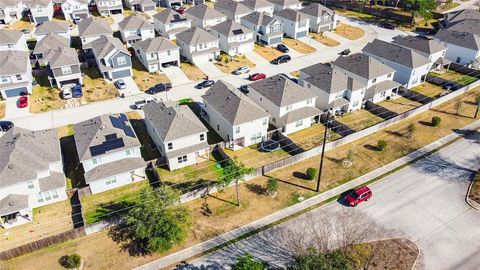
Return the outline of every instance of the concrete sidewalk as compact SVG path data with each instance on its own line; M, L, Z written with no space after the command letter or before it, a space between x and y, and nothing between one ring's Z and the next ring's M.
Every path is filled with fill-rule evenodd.
M387 173L429 153L438 148L462 136L462 131L472 130L480 127L480 119L455 133L450 134L420 149L390 163L380 168L355 179L349 182L322 193L306 200L262 218L236 229L219 236L169 255L134 269L145 270L161 269L166 267L188 259L210 250L218 246L226 243L248 233L261 228L290 216L338 195L355 187L363 184Z

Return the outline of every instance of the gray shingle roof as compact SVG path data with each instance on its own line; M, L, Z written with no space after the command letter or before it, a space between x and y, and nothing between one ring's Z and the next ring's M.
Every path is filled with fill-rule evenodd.
M125 19L118 23L119 28L124 31L131 30L153 30L154 28L152 24L143 16L137 13L133 14L124 18Z
M26 73L29 65L30 65L29 52L23 51L15 51L12 50L8 51L0 51L0 63L8 63L8 65L4 64L0 65L0 75L10 75L21 74Z
M96 57L98 58L102 58L106 56L111 52L114 50L118 50L126 54L130 55L129 51L128 51L119 39L111 36L102 36L83 46L85 48L91 48L94 52Z
M22 0L1 0L0 3L0 8L14 7L18 5L21 1Z
M273 3L270 2L266 0L244 0L242 3L246 6L253 10L256 9L264 8L269 7L273 7Z
M230 19L229 19L225 21L215 25L211 27L211 30L215 31L226 37L230 37L238 35L253 33L251 32L253 31L240 24Z
M68 47L69 43L68 39L65 38L56 34L50 33L52 34L47 34L44 38L37 42L33 51L33 54L43 54L50 50L50 49L61 46L62 47Z
M74 134L78 156L80 161L87 160L93 157L91 147L94 147L100 145L106 141L106 136L116 133L116 137L123 139L124 146L111 150L106 151L106 153L111 153L136 147L140 147L140 143L137 138L129 121L125 114L112 114L108 115L102 115L73 125Z
M29 208L28 203L28 195L18 194L9 194L4 198L0 200L0 215L2 216L10 214Z
M81 20L81 21L78 25L79 36L82 37L96 36L105 35L112 35L113 31L108 23L104 20L93 16L89 16L91 17Z
M426 54L433 54L441 51L447 49L443 45L436 41L432 39L429 39L416 36L397 36L393 38L393 42L401 46L408 48L425 53Z
M325 15L326 14L333 15L334 13L334 11L318 3L312 3L307 6L299 10L303 13L316 17L321 17Z
M0 29L0 45L7 44L15 44L20 40L23 35L21 32L12 30L4 29Z
M99 166L97 166L84 174L85 180L87 184L97 180L103 179L108 177L135 170L141 168L145 167L146 165L145 161L141 158L125 158L120 160L113 162L106 163Z
M446 18L450 23L468 19L480 20L480 12L479 10L471 9L465 9L457 11L456 11L446 14Z
M392 80L386 80L381 82L373 85L367 89L367 93L373 96L374 95L385 91L388 90L401 86L401 84L396 82Z
M480 50L480 37L466 32L456 32L458 31L440 29L435 35L434 38L444 42L467 48L474 50Z
M459 32L465 32L479 36L480 36L480 19L476 20L468 19L470 20L465 20L459 21L451 24L450 23L446 30L451 30Z
M430 60L422 55L410 49L405 48L393 43L387 42L377 39L367 44L362 50L363 51L391 61L410 68L416 68L430 63Z
M34 33L37 35L45 35L49 33L53 33L57 34L62 33L67 33L69 29L69 25L67 22L59 21L55 21L51 20L53 21L47 21L43 23L37 27Z
M244 20L258 26L266 26L276 19L264 13L262 13L255 11L241 18L241 20Z
M133 47L136 49L139 48L146 53L159 52L179 49L179 47L174 44L169 40L162 37L154 37L156 38L151 38L146 40L134 43Z
M24 4L30 7L37 7L41 6L44 7L48 5L53 0L24 0Z
M193 27L193 28L179 33L176 35L176 39L181 41L189 45L199 44L202 43L218 41L219 39L203 29L198 27Z
M297 122L297 121L305 119L309 117L313 117L321 114L323 112L318 109L318 108L311 106L308 106L297 109L296 109L287 113L283 116L281 118L282 121L287 124Z
M297 0L268 0L268 1L277 5L279 5L284 6L284 7L288 5L298 4L301 2Z
M208 8L207 6L203 5L196 5L186 10L186 14L193 16L202 20L206 20L225 17L227 16L218 11L212 8Z
M298 22L300 21L309 19L306 15L298 10L294 10L290 9L287 9L289 8L274 12L274 15L277 16L287 19L291 21Z
M183 15L177 12L170 8L168 8L154 15L153 16L154 19L159 21L165 24L180 22L187 20L189 20Z
M169 103L160 103L152 102L144 106L143 110L145 114L145 118L150 122L158 135L163 142L174 140L180 138L186 137L205 132L208 130L187 105L180 105Z
M63 173L59 172L51 172L50 176L46 178L43 178L39 179L39 187L41 191L47 191L58 188L65 187L66 187L66 181L65 176Z
M219 79L201 98L208 103L212 107L232 126L238 125L269 116L269 114L250 101L233 86L226 82Z
M363 78L367 79L371 79L394 72L395 70L384 64L378 61L367 55L358 53L344 57L342 56L337 58L333 63L334 65L351 72Z
M297 103L314 97L316 96L305 88L284 77L280 75L274 75L276 76L269 77L260 81L254 82L248 86L253 89L269 100L275 105L280 107L289 105Z
M59 141L58 140L56 130L50 130L32 131L17 127L13 127L0 138L0 187L10 186L37 178L37 173L42 171L49 170L49 164L61 161Z
M76 50L74 48L66 47L58 47L51 49L44 55L44 59L41 60L45 61L49 61L48 62L51 68L61 67L63 66L78 65L80 64Z
M202 151L200 150L205 150L209 148L207 141L203 141L203 142L193 145L186 147L181 148L166 152L166 155L168 159L177 158L177 157L192 153Z
M346 90L350 90L354 91L365 87L366 86L359 81L349 77L340 71L321 63L304 68L305 69L299 70L309 76L305 81L326 92L331 94Z
M218 10L223 13L229 13L235 15L247 14L251 12L252 10L246 6L241 2L239 2L231 0L220 0L215 3L214 8Z

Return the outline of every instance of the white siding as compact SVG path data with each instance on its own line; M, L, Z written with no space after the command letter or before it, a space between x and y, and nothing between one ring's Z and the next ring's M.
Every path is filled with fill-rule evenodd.
M129 148L128 150L130 150L130 155L127 155L127 150L128 149L124 149L124 150L111 153L100 155L93 158L82 161L83 167L85 172L87 172L98 166L108 163L117 161L122 160L126 158L141 158L141 152L140 147Z
M94 194L102 192L123 186L136 182L140 181L145 180L145 168L140 168L132 171L125 172L102 179L91 182L89 184L92 194Z

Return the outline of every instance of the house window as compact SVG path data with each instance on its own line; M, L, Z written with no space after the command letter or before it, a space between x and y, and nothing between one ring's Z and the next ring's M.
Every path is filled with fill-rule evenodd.
M358 99L357 101L355 101L352 105L352 107L357 107L359 103Z
M295 123L295 127L299 127L303 125L303 120L300 120Z
M95 158L93 159L92 160L92 164L95 165L99 163L101 163L101 158Z
M251 136L251 142L255 143L260 142L262 138L261 133L262 132L257 132L259 133L253 134Z
M204 134L200 134L200 141L204 141L205 137L204 139L205 135Z
M125 56L121 56L123 57L118 57L117 60L117 64L120 65L125 65L127 63L126 58Z
M219 125L217 123L217 129L219 132Z
M21 74L17 74L16 77L17 80L22 80L22 78Z
M45 192L43 192L41 193L45 201L50 201L52 199L51 194L47 191Z
M8 44L7 47L10 48L14 48L14 45L12 44Z
M3 83L7 83L8 81L8 80L7 76L4 76L0 77L1 82Z
M307 103L307 105L312 103L312 99L308 99L306 103Z
M456 63L460 63L461 61L461 57L457 57L456 62Z
M187 155L183 155L185 156L179 157L178 156L177 160L179 164L186 162L187 162Z
M109 178L105 181L106 186L107 185L110 185L116 183L117 181L116 177L114 176Z
M65 66L67 67L63 67L61 68L63 75L67 75L72 74L72 71L70 66Z
M150 56L152 59L155 58L155 54L153 53L152 52Z
M267 119L263 119L263 121L262 125L267 125Z
M286 107L286 111L288 111L292 109L292 106L291 105L287 105Z
M376 79L377 80L375 77L372 81L372 83L376 83Z
M44 201L44 200L41 194L40 193L36 195L37 201L39 203L45 202Z
M52 190L50 191L53 199L57 199L59 196L58 197L58 192L56 190Z
M167 55L170 56L171 55L171 51L167 51Z
M235 129L235 133L239 133L240 131L240 126L237 126Z
M33 189L34 187L33 181L28 181L27 184L28 189Z
M167 148L168 146L168 150L172 150L173 148L173 143L168 143Z
M131 154L131 153L130 149L129 149L125 150L125 152L126 156L130 156Z

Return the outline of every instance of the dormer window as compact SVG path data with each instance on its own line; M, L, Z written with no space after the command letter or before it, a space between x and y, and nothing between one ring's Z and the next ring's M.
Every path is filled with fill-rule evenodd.
M205 137L205 135L204 134L200 134L200 141L204 141Z
M167 147L169 149L167 150L172 150L173 148L173 143L168 143Z

